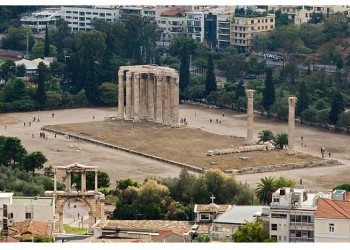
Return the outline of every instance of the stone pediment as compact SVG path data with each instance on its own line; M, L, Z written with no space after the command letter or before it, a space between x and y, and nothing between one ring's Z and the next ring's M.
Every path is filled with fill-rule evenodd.
M96 166L87 166L82 164L76 163L71 164L66 166L55 166L52 168L56 169L60 169L65 170L69 172L79 172L90 171L94 171L98 169L100 167Z

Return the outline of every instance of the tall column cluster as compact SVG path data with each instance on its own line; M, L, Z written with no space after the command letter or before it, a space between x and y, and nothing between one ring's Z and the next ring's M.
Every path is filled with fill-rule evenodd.
M118 74L119 85L118 86L118 118L121 119L131 120L137 122L145 120L166 125L178 126L179 122L179 78L178 74L174 69L150 65L143 65L139 66L128 66L120 67Z

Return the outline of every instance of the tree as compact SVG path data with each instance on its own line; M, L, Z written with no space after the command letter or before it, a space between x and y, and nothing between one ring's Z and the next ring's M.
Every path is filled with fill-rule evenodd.
M125 190L126 189L130 186L137 187L137 188L141 187L141 183L138 182L130 178L124 178L126 179L117 180L117 189L121 190Z
M45 35L45 39L44 54L45 57L49 57L50 53L50 43L49 36L48 27L46 23Z
M38 75L36 81L38 85L36 95L36 99L40 107L42 108L45 106L46 100L46 94L45 83L51 76L51 74L49 68L42 62L40 62L38 66L38 70L37 71Z
M332 124L336 124L339 118L339 116L341 113L345 111L344 103L342 94L339 92L337 92L334 96L332 100L331 111L330 109L329 115L329 119Z
M15 164L20 163L23 158L27 153L26 149L22 146L20 139L16 137L10 137L0 136L0 163L8 167L11 163Z
M118 101L118 85L108 82L104 82L100 87L100 91L99 89L100 95L100 101L102 105L116 105L116 104ZM122 82L121 84L123 84Z
M268 112L268 118L270 114L270 109L271 105L275 102L276 97L275 96L275 89L272 77L272 69L270 68L268 68L266 74L265 83L265 87L263 93L263 98L262 102L264 110Z
M242 79L241 82L240 80L235 91L235 96L234 100L235 102L241 97L245 97L246 95L245 91L244 82Z
M32 56L35 58L44 58L45 56L45 43L43 42L39 42L35 44L32 49ZM50 44L49 47L49 54L52 56L56 57L57 55L57 50L55 46Z
M198 235L196 238L196 242L211 242L211 239L209 235L207 234L200 234L202 235Z
M340 190L345 190L349 192L350 190L350 184L346 183L339 185L333 188L333 190L337 190L335 189Z
M349 133L350 127L350 112L348 111L349 112L344 112L339 115L339 120L338 118L337 125L339 126L347 128L346 133Z
M288 145L288 134L284 133L278 133L275 142L276 147L282 149L284 148L284 145Z
M210 52L208 59L208 63L206 75L206 80L205 84L206 88L206 94L207 96L210 92L215 91L217 90L216 79L215 80L214 67L213 56Z
M97 171L97 176L98 188L109 188L110 184L110 178L108 174L106 172L102 171ZM86 173L86 186L87 190L94 190L95 188L95 172L92 172L90 171ZM72 183L75 183L77 188L80 189L81 187L81 175L77 174L73 174L72 177Z
M13 102L19 100L25 99L26 95L26 88L24 83L23 80L19 79L14 79L16 80L10 81L9 81L5 86L3 90L3 101L6 102Z
M8 49L12 50L25 51L27 50L27 35L28 37L28 49L30 52L32 47L35 43L35 41L30 28L28 27L21 26L17 28L15 27L10 27L7 31L5 35L1 40L3 50L4 49Z
M299 86L298 103L297 101L296 113L301 119L301 125L303 121L303 114L302 116L303 111L307 109L309 105L309 98L307 92L306 86L304 82L302 82Z
M232 239L236 242L274 242L274 241L264 229L262 224L259 222L246 222L246 224L241 226L236 230L232 236Z
M171 42L169 49L169 50L172 55L179 56L181 61L180 67L179 78L179 82L180 90L183 92L188 85L189 83L190 78L189 65L189 60L190 54L192 54L197 47L197 43L195 41L192 37L183 36L179 36L179 37L174 38Z
M91 103L95 104L95 105L99 103L99 86L97 80L96 72L96 68L95 63L92 58L91 58L88 65L85 83L85 88L87 100Z
M23 165L24 169L28 171L32 171L33 176L34 178L35 169L38 168L40 169L43 168L43 165L46 161L47 163L47 158L40 152L37 151L25 156L23 160Z
M275 179L272 177L265 177L260 179L260 183L257 184L257 187L255 191L256 193L256 195L259 200L261 204L265 204L269 205L271 203L272 199L272 195L276 190L275 183Z
M281 176L277 179L275 179L274 183L276 190L280 188L287 187L296 187L297 182L293 179L289 179L283 176Z
M259 134L258 139L259 137L259 141L257 142L265 142L273 140L275 140L275 138L273 132L270 130L262 130Z
M15 78L17 73L16 74L17 67L16 69L16 64L11 60L5 60L5 62L4 63L0 63L0 74L1 72L0 79L1 79L5 81L5 83L11 79L13 79Z

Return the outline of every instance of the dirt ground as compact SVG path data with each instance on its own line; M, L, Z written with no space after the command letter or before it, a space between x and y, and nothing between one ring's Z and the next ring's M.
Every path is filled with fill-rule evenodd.
M49 134L48 140L39 139L40 126L47 125L83 123L91 124L89 134L99 126L97 125L106 123L103 117L110 116L116 116L117 108L87 108L77 109L18 113L0 114L0 120L1 124L0 133L7 136L16 136L21 139L22 143L29 152L36 151L42 151L48 158L47 166L66 165L76 162L84 164L98 166L110 175L113 187L117 179L128 177L141 181L148 177L156 176L161 177L173 177L178 175L180 168L152 160L88 143L67 139L63 136L54 137L54 134ZM306 188L320 191L327 190L339 184L350 182L350 150L348 146L350 141L349 136L296 124L296 144L295 149L300 153L314 155L312 156L320 158L320 147L325 146L327 153L332 152L331 157L337 159L345 165L284 171L279 172L242 175L236 177L239 181L246 182L254 187L261 177L268 176L284 176L299 180L301 177ZM211 136L220 135L217 143L228 146L234 144L231 135L243 140L246 135L246 114L228 110L212 109L204 108L199 106L182 104L180 108L180 117L188 119L188 127L198 128L194 130L199 135L205 131L210 132ZM270 129L276 134L282 132L288 132L287 122L271 120L256 114L254 118L254 138L257 138L259 132L265 129ZM173 142L168 138L163 138L168 146L165 150L169 156L177 160L171 146ZM208 144L196 153L202 154L202 158L206 158L207 147L212 146ZM178 148L182 148L182 151L188 151L189 146L183 147L184 138L180 139ZM304 140L307 144L307 148L301 148L300 136L304 136ZM40 122L33 122L29 128L28 122L40 115ZM210 119L221 119L221 124L209 123ZM130 138L138 138L137 132L131 133ZM146 142L143 147L153 150ZM189 128L180 128L181 132ZM259 156L257 159L264 163ZM128 143L126 139L121 143ZM224 111L225 117L221 116ZM23 122L27 123L25 127ZM206 137L201 140L205 141ZM52 117L53 111L55 115ZM195 144L203 144L198 142Z

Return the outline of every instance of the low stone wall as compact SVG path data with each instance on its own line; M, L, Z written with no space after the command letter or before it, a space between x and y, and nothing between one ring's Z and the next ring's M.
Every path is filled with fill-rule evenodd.
M315 161L307 162L296 163L278 164L265 166L251 167L239 169L228 170L224 171L228 174L234 174L238 175L249 174L258 173L269 172L282 171L295 169L319 167L324 166L324 167L328 166L341 165L341 163L337 160L332 159L328 160Z

